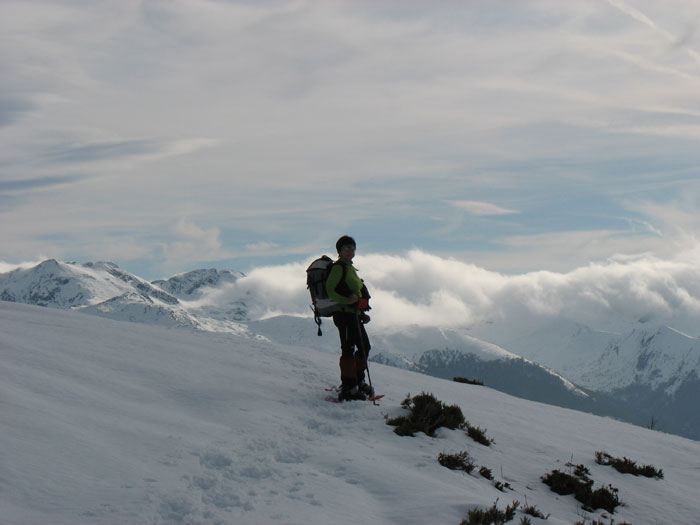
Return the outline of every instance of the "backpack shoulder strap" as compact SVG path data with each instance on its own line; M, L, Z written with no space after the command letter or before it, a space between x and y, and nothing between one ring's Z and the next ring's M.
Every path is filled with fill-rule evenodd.
M339 261L335 261L332 266L339 265L341 266L342 271L341 282L344 281L347 274L347 266L341 262Z
M348 270L346 264L345 264L337 260L330 267L332 270L332 267L338 265L341 267L342 273L341 278L338 283L335 289L338 294L343 295L349 295L349 287L345 281Z

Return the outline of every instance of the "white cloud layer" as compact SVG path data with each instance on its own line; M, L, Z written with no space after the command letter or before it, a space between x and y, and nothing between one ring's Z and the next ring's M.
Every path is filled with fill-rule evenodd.
M513 275L506 275L486 270L477 266L415 250L400 256L375 254L356 257L355 265L372 292L372 325L387 332L411 325L470 328L477 334L488 334L490 340L504 340L511 336L525 335L554 320L564 319L588 325L595 329L619 331L642 324L657 326L666 324L691 335L700 335L697 323L700 310L700 248L696 247L671 260L664 260L651 256L627 257L589 265L564 273L542 271ZM252 295L270 309L252 313L259 318L281 313L310 316L308 293L304 286L303 277L307 262L258 268L230 288L220 293L215 302L241 300Z
M10 272L17 269L25 269L32 268L36 266L46 259L41 257L38 261L28 261L17 263L10 263L0 260L0 273L5 273Z

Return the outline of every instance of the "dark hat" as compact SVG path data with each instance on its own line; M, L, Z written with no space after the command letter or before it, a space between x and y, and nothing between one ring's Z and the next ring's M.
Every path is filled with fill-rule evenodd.
M342 247L347 245L351 245L356 246L356 244L355 240L351 237L347 235L343 235L345 236L340 237L336 243L336 249L339 254L340 252Z

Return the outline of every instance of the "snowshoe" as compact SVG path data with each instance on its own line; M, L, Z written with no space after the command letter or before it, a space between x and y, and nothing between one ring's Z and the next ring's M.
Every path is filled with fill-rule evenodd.
M349 388L342 388L338 395L338 401L362 400L366 400L367 398L366 394L361 391L358 387L355 385Z

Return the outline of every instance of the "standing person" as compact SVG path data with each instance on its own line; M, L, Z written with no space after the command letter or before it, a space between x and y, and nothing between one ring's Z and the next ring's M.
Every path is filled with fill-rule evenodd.
M369 340L364 326L370 319L366 312L369 308L369 294L352 263L357 245L352 237L345 235L338 239L336 246L339 257L331 269L326 282L326 290L330 299L343 305L342 310L333 314L333 320L339 332L341 348L340 366L341 390L338 397L340 401L346 400L365 399L374 395L372 387L365 382L365 373L370 346Z

